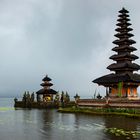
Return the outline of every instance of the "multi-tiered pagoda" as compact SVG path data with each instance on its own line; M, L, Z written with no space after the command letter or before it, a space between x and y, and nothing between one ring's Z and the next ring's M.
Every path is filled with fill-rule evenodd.
M130 33L133 29L129 27L131 25L128 13L129 13L125 8L121 8L123 9L119 11L118 20L117 19L118 23L116 24L118 27L117 29L116 27L117 34L113 35L119 39L117 39L114 41L112 42L117 46L111 49L117 53L113 55L109 58L117 62L112 64L107 67L110 71L114 71L114 73L109 74L93 80L93 82L99 84L97 85L102 85L107 88L109 88L109 96L112 97L119 97L117 96L126 97L132 99L136 99L137 97L137 88L140 84L140 75L134 72L140 70L140 66L137 64L132 62L137 59L139 57L133 54L132 53L137 50L136 48L131 45L136 43L135 41L130 38L134 36L132 33Z
M36 94L40 96L41 95L43 95L43 101L45 102L54 100L53 99L53 94L54 96L57 92L49 87L53 86L53 85L51 82L50 84L51 78L47 77L49 76L47 75L42 79L43 83L41 84L40 84L43 88L36 92Z

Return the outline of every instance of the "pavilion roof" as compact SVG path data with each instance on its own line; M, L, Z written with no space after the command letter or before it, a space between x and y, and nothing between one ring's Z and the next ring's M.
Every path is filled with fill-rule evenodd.
M35 93L41 95L48 94L57 94L57 91L56 91L52 89L43 89L45 88L41 89Z
M120 82L127 82L140 83L140 75L135 73L134 74L132 73L125 73L119 74L111 73L113 74L109 74L98 78L92 81L93 82L98 84L101 85L116 84Z

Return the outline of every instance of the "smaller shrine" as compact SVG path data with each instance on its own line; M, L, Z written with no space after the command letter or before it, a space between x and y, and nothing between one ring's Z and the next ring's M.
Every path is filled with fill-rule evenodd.
M43 88L36 92L37 96L37 99L38 101L49 102L53 101L53 96L57 94L57 91L54 90L49 87L53 86L54 85L50 82L51 80L52 79L47 76L49 75L47 75L42 79L43 83L40 84Z
M28 90L26 93L26 90L23 94L23 97L21 101L16 98L14 99L15 105L14 103L14 107L29 108L39 108L39 109L43 108L47 109L54 108L64 107L73 106L75 105L75 103L74 101L70 101L70 97L68 93L67 92L63 92L63 90L61 94L51 88L54 85L51 82L51 78L47 77L49 76L47 75L41 80L44 81L40 84L43 88L36 92L36 96L35 97L34 92L30 93Z

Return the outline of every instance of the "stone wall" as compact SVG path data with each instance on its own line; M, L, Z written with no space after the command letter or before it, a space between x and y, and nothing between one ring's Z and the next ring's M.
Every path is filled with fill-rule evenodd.
M77 105L83 107L81 106L92 107L111 107L115 108L113 107L120 108L140 108L140 100L136 100L120 99L112 99L108 100L102 99L98 100L100 99L80 99L77 103Z

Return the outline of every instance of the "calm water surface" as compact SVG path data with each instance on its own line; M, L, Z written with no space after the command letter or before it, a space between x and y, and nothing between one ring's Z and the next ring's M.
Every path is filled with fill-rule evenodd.
M11 106L13 106L13 99L0 99L0 140L123 140L126 138L117 137L112 135L105 132L104 131L105 128L115 127L120 128L127 130L140 130L140 120L121 117L110 117L96 116L77 114L63 114L59 113L55 110L40 110L34 109L30 110L26 109L15 109Z

